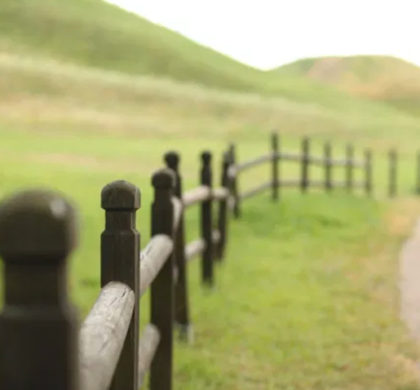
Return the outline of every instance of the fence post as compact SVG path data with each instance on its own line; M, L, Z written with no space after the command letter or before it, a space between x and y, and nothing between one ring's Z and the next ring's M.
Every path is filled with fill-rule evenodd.
M235 174L231 178L231 188L233 200L233 214L236 220L240 217L241 211L240 206L240 202L238 186L238 176L235 169ZM234 144L231 144L230 147L230 152L229 150L230 155L231 167L235 167L236 165L236 149Z
M310 159L309 161L310 145L310 141L308 137L305 137L302 139L302 143L301 147L302 151L301 162L301 191L302 193L306 193L308 189L309 185L309 167Z
M201 203L201 235L206 245L204 252L203 250L201 267L202 273L202 283L212 286L214 281L213 268L213 254L212 231L212 200L210 199ZM201 185L208 186L211 190L212 186L212 179L211 162L212 158L211 153L206 151L202 153L201 157L202 163L202 167L200 175Z
M191 341L192 337L192 330L190 322L189 313L188 288L188 281L185 254L185 237L184 212L182 212L177 230L175 233L174 262L177 269L177 280L175 284L175 322L179 330L180 338L185 341ZM182 179L179 171L180 157L177 152L172 151L167 153L166 153L164 157L167 167L171 169L175 176L175 181L174 196L178 198L181 202L182 198Z
M389 158L389 189L388 187L390 197L394 197L396 195L397 189L397 153L395 149L391 149L388 154Z
M367 195L370 196L372 193L372 153L370 149L365 150L365 190Z
M416 194L419 195L420 195L420 151L418 151L417 154L417 159L416 176Z
M324 186L326 191L329 192L333 189L332 182L332 152L331 143L329 142L325 142L324 147L324 169L325 179Z
M277 133L273 133L271 137L271 147L273 156L272 159L272 199L274 200L278 200L279 194L279 160L280 162L279 153L279 138Z
M40 389L47 390L79 390L78 377L77 322L75 312L68 299L67 284L67 258L74 249L76 240L75 217L72 207L62 197L48 191L26 191L4 201L0 210L0 254L4 261L5 305L0 317L0 389L5 390Z
M135 295L135 304L129 328L110 389L115 390L138 390L138 354L139 332L139 270L140 248L140 236L136 229L136 210L140 208L140 191L135 185L125 181L121 180L110 183L103 188L101 195L101 205L105 212L105 229L101 236L101 286L103 287L111 281L118 281L126 284L132 289Z
M220 234L220 240L217 249L217 253L219 260L223 259L225 253L225 249L227 240L228 219L227 210L229 191L229 182L228 171L230 164L230 158L229 153L224 152L223 155L222 166L221 183L221 187L227 191L228 196L224 199L219 202L218 227Z
M174 269L173 254L170 254L168 259L153 282L151 288L151 323L158 328L160 335L160 341L158 345L157 350L151 365L150 378L150 390L170 390L172 386L173 335L174 303ZM175 185L175 176L170 169L161 169L153 175L152 182L155 192L152 207L152 236L163 234L172 237L173 233L174 211L172 200L173 192Z
M354 152L354 148L352 144L348 144L346 147L346 188L349 193L353 190L353 176Z

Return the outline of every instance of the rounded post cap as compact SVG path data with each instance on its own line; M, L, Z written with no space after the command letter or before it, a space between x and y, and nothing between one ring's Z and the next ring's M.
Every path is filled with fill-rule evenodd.
M103 189L101 193L101 207L106 210L136 210L140 208L141 204L141 196L139 188L133 184L127 181L123 180L117 180L106 185Z
M164 159L168 167L176 171L178 168L179 163L180 161L180 157L178 153L174 151L169 151L164 155Z
M207 151L203 151L201 155L201 159L203 163L203 164L207 165L211 163L212 156L211 152Z
M152 179L152 185L157 189L170 189L174 188L176 182L176 178L174 173L171 169L165 168L154 173Z
M41 262L50 261L57 262L61 261L75 248L77 240L76 219L76 213L70 203L57 193L43 190L27 190L14 195L2 202L0 206L0 254L6 262Z

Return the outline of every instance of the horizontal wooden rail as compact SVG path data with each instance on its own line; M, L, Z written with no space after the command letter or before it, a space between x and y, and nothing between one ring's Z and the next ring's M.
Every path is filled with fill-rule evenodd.
M269 153L269 154L264 155L254 159L238 164L235 166L236 170L237 173L241 172L252 167L254 167L268 161L272 161L274 157L273 153Z
M278 153L278 157L280 160L287 161L292 161L299 162L302 160L302 156L300 154L292 153L280 152L282 153Z
M325 165L326 161L323 157L311 156L310 156L308 160L310 164L321 167Z
M139 343L139 365L138 369L139 383L139 387L142 386L145 376L149 370L154 356L158 347L160 339L160 335L158 329L152 324L148 324L145 328L140 338Z
M325 187L325 181L321 180L313 180L308 182L309 187L317 188L321 188Z
M118 282L109 282L102 290L91 311L85 320L81 328L80 335L80 364L81 388L84 390L104 390L108 389L114 374L129 326L133 311L135 302L135 296L133 291L125 284Z
M212 240L213 244L218 244L220 242L221 236L220 231L216 229L217 230L213 230L212 235Z
M186 245L185 254L186 260L188 261L201 254L202 254L206 247L206 242L202 239L198 239L194 241L193 241Z
M173 249L173 241L169 236L162 234L154 236L146 247L141 253L140 270L140 296L142 296L151 284L165 263Z
M272 187L272 182L270 181L252 189L240 194L240 198L241 200L249 198L262 192Z
M221 187L220 188L216 188L212 190L212 197L213 199L218 201L223 200L228 198L229 194L229 192L227 188Z
M182 198L182 202L185 208L193 205L210 199L211 197L211 191L210 187L206 186L200 186L190 190L183 194Z
M174 219L173 217L174 227L173 225L174 232L176 232L178 228L181 218L183 210L183 205L181 201L181 200L176 197L172 197L172 200L174 212Z

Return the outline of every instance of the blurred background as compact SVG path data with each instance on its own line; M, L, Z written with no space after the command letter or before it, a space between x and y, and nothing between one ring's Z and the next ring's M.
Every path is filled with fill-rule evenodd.
M304 198L295 190L286 191L276 207L263 196L248 203L243 221L232 226L232 247L214 295L201 291L197 264L190 268L196 341L193 347L177 345L175 388L194 389L417 389L417 351L399 318L397 251L420 209L414 194L416 179L416 159L420 138L420 96L419 3L415 1L269 1L198 1L61 0L1 0L0 13L0 193L3 197L21 188L45 186L61 191L78 206L81 223L81 242L71 267L71 291L83 317L97 297L99 281L99 236L103 228L103 212L100 208L100 191L105 184L116 179L130 180L141 188L143 202L138 218L144 244L149 236L149 212L152 195L150 175L162 165L162 155L169 150L180 151L186 189L198 184L199 153L207 148L213 152L217 180L222 153L230 143L236 143L239 161L267 153L271 131L279 132L283 150L299 151L301 136L311 136L314 154L321 155L323 142L333 142L333 155L343 158L346 143L353 142L359 159L367 147L374 151L374 199L337 192L332 197L315 191ZM390 202L386 197L389 149L398 149L398 198ZM270 172L267 166L247 175L240 184L245 188ZM188 215L188 235L197 235L198 215ZM299 168L282 167L284 177L295 177ZM322 173L314 170L310 175L321 178ZM338 169L335 177L344 177Z

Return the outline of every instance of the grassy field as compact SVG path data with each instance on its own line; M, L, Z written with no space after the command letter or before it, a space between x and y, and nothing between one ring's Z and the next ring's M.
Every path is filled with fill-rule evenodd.
M105 222L99 194L105 183L122 178L136 183L142 190L142 207L137 216L143 247L149 238L149 210L152 197L150 179L152 172L162 166L162 155L171 148L182 154L182 168L186 189L197 185L200 152L204 149L214 151L216 170L219 166L221 154L230 142L236 142L240 161L267 152L269 131L276 128L282 136L282 149L299 151L300 136L311 135L314 153L319 154L324 141L332 140L336 157L342 157L346 142L354 142L359 159L365 146L374 149L375 199L348 195L338 191L330 196L315 192L304 196L295 191L286 191L280 204L273 204L266 194L244 204L243 219L233 222L226 263L219 268L214 292L201 289L197 262L190 267L192 313L196 340L192 346L176 344L175 389L392 389L405 390L418 389L416 363L418 352L398 317L398 249L420 208L413 197L415 154L420 137L418 119L386 104L365 101L300 78L257 71L192 43L175 34L98 1L4 1L0 10L0 171L0 196L4 197L20 188L46 186L62 192L75 202L80 212L81 243L72 260L70 285L72 296L84 317L99 292L99 237ZM394 202L386 200L386 151L391 147L399 148L401 159L399 185L402 197ZM244 189L264 180L270 168L264 167L245 174L239 185ZM197 234L198 212L188 213L188 236L191 240ZM296 177L299 168L290 164L282 166L283 177ZM148 320L148 298L142 300L142 323ZM322 172L313 168L312 177L321 178ZM335 178L345 177L337 168ZM53 30L55 39L47 39Z

